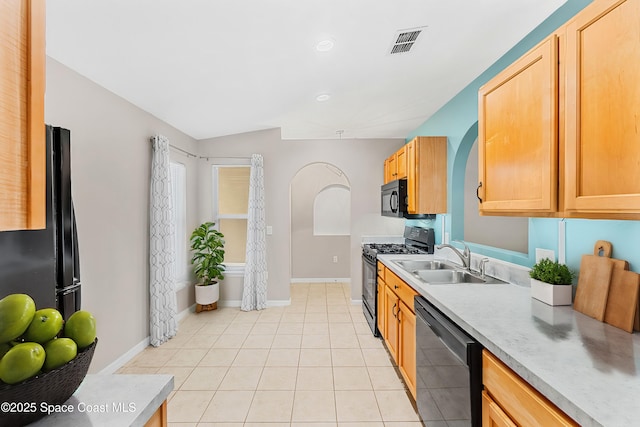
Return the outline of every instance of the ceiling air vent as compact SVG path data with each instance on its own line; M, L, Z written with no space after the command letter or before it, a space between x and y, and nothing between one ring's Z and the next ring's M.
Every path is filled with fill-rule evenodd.
M410 51L417 41L419 36L425 27L421 27L417 28L410 29L404 30L399 30L396 34L389 54L405 53Z

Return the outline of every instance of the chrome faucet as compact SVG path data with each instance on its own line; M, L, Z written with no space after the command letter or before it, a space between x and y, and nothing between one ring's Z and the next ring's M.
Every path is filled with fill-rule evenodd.
M464 249L462 253L457 249L453 246L449 244L444 244L436 245L436 249L449 248L454 251L455 254L461 259L463 266L466 270L470 270L471 254L470 250L466 243L459 241L455 241L464 245Z
M490 259L485 257L480 260L479 267L479 272L482 279L485 279L486 275L486 265L490 260Z

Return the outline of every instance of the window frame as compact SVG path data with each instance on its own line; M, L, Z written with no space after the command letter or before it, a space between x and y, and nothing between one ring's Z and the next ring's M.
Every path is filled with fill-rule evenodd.
M251 165L245 161L237 161L222 164L218 163L212 164L211 170L212 180L212 218L215 223L215 227L218 231L220 226L219 221L221 219L246 219L248 222L248 207L246 214L226 214L220 215L218 207L219 207L218 199L219 195L219 183L218 170L221 168L227 168L231 167L236 168L241 167L245 167L250 169ZM225 266L225 272L232 274L244 274L246 262L240 263L233 263L224 261L223 265Z

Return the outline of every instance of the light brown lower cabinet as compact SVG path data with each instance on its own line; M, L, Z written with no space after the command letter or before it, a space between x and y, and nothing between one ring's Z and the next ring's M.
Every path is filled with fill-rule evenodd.
M399 354L398 367L407 385L415 400L416 392L416 314L411 310L401 301L399 307L398 321L399 329Z
M385 306L385 289L386 285L379 276L378 278L377 291L377 327L379 332L383 337L385 334L384 329L386 325L386 312L384 308Z
M486 391L482 391L482 423L483 427L517 427L515 423L511 419L489 395Z
M384 314L385 318L384 336L383 336L389 352L396 363L398 363L398 351L399 333L397 319L397 313L399 300L397 296L388 285L385 288Z
M495 356L485 349L483 353L483 381L484 389L482 398L483 420L483 427L496 426L525 426L566 427L579 425L540 393L516 374Z
M379 307L384 307L383 314L383 328L379 328L388 349L414 399L416 394L416 348L415 339L416 317L413 307L413 299L417 292L392 272L386 268L383 290L383 301L381 306L379 301Z
M167 427L168 423L167 418L167 401L165 400L157 410L145 424L145 427Z

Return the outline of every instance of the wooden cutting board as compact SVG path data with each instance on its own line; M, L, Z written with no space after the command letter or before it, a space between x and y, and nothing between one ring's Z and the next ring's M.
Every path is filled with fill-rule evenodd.
M640 277L637 273L617 268L613 268L604 318L605 322L631 333L634 327L634 322L638 308L638 299L640 291Z
M612 245L610 242L603 240L597 240L594 246L594 255L611 258L612 253ZM620 268L624 270L629 270L629 265L628 261L624 260L614 259L612 257L612 261L614 264L614 268Z
M583 313L600 321L604 320L605 313L611 278L614 264L610 258L593 255L583 255L581 262L579 275L574 302L573 309Z

